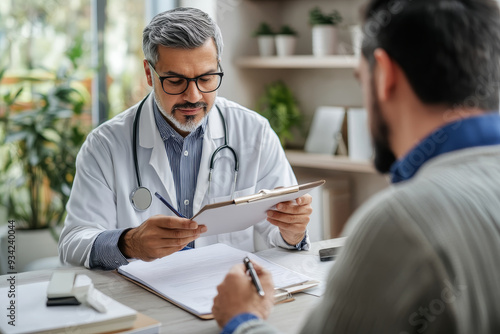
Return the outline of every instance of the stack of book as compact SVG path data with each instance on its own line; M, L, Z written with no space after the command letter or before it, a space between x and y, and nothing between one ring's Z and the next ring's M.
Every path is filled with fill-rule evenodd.
M46 306L48 281L16 286L16 298L10 301L6 298L3 300L15 306L13 321L6 319L0 321L0 333L66 333L71 332L83 334L88 333L119 333L152 334L159 332L160 323L120 303L96 290L97 298L105 304L107 309L105 313L99 312L85 304L66 306ZM0 296L8 296L8 287L0 288ZM2 302L0 308L9 307Z

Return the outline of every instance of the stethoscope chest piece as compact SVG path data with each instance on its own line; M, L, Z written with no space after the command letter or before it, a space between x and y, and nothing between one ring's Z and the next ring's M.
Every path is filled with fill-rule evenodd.
M132 204L135 209L139 211L143 211L149 208L152 202L152 197L151 193L147 188L143 187L137 187L130 195L130 199Z

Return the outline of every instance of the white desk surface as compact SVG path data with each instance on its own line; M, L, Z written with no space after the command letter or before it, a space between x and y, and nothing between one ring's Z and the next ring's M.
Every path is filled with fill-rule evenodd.
M82 267L66 267L55 270L71 270L79 274L85 274L92 278L95 287L103 293L128 306L157 320L162 323L160 333L219 333L220 331L215 320L201 320L138 286L124 279L113 271L89 270ZM345 238L328 240L314 242L311 250L298 252L279 249L273 249L260 252L257 255L314 278L321 278L325 271L324 267L332 264L319 261L318 252L320 248L341 246ZM303 293L294 294L296 299L292 302L280 304L275 306L268 321L280 331L286 333L297 333L310 312L321 298ZM20 273L16 275L16 285L50 280L53 269ZM7 275L2 275L0 279L0 287L8 286ZM23 315L19 314L17 319L29 320L29 315Z

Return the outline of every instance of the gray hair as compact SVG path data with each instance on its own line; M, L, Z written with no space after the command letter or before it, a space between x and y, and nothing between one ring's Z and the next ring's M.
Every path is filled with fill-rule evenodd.
M206 13L196 8L181 7L175 9L163 12L155 16L143 32L143 50L146 60L155 66L158 60L158 45L172 48L193 49L202 46L210 37L214 40L217 50L217 58L220 59L222 55L223 47L222 35L218 26Z

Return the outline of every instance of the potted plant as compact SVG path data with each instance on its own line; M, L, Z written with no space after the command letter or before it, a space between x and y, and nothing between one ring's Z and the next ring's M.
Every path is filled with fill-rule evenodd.
M267 56L271 56L275 54L275 45L274 36L275 34L269 24L262 22L254 32L252 36L257 37L260 56L266 57Z
M282 57L286 56L294 55L296 46L297 32L288 25L283 25L275 37L277 55Z
M329 14L324 14L319 7L315 7L310 12L310 23L312 26L313 55L318 56L322 56L334 54L336 53L337 43L337 32L336 25L342 22L342 17L338 11L334 10Z
M266 86L264 94L259 100L256 110L262 115L268 119L272 128L278 136L283 147L285 147L287 140L293 139L291 131L294 127L299 128L302 123L302 117L296 100L292 92L285 83L281 81L277 81Z
M58 232L54 230L64 219L65 205L68 200L75 170L76 155L86 136L86 127L82 125L80 116L87 99L82 92L74 87L72 79L63 68L55 73L46 72L46 79L32 76L18 77L16 87L9 91L3 92L0 101L0 204L7 208L8 219L15 221L15 271L22 271L25 265L38 258L57 255L57 240ZM5 267L6 236L0 242L0 261ZM19 111L19 99L27 101ZM0 82L5 73L5 70L0 73Z

